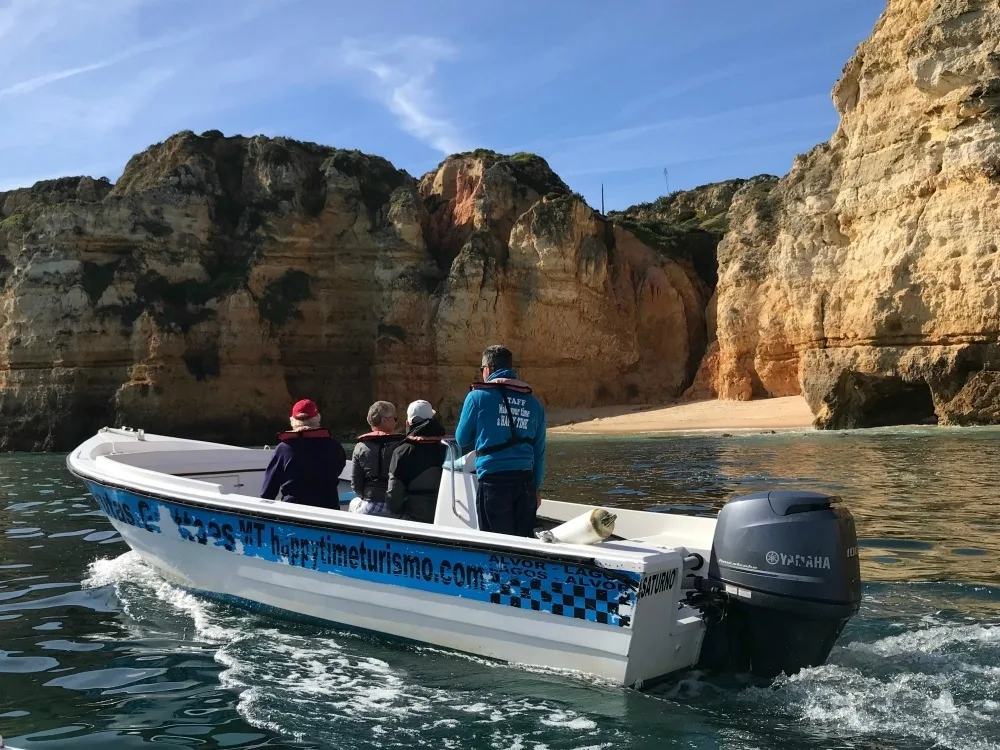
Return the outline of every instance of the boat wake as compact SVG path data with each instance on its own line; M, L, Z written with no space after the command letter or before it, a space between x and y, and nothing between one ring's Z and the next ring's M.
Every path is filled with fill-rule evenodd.
M815 732L838 738L848 735L909 741L916 747L940 747L967 750L1000 750L1000 625L940 623L867 642L855 641L835 651L829 664L777 680L770 688L748 688L740 697L755 708L778 709L801 720Z
M220 685L238 694L238 712L252 725L309 743L329 736L335 723L338 747L369 747L382 736L404 746L461 747L467 745L470 728L497 748L527 748L528 737L545 736L551 747L593 748L610 746L618 732L599 729L596 721L569 708L571 701L545 699L545 689L510 695L480 686L503 687L524 681L523 671L500 663L416 645L391 644L378 637L295 622L283 622L195 596L163 580L132 551L115 558L93 562L82 585L92 588L112 585L136 638L162 634L165 616L188 621L174 624L181 630L193 623L195 642L215 647L214 660L221 666ZM564 742L552 742L553 735L563 735ZM581 681L580 690L592 685Z
M644 696L591 680L566 680L566 676L453 653L431 647L389 642L384 638L262 616L198 597L166 582L131 553L91 564L85 587L112 586L136 639L183 633L190 648L211 649L220 668L219 682L238 696L237 710L251 725L310 743L336 734L338 747L369 747L378 742L405 746L464 747L475 737L480 746L503 748L588 748L641 745L653 737L680 740L689 734L703 736L707 722L730 748L829 747L834 742L861 740L898 748L951 748L955 750L1000 750L1000 625L907 611L897 603L873 606L869 597L859 622L826 664L763 686L736 679L723 686L695 670ZM909 601L926 613L928 601Z

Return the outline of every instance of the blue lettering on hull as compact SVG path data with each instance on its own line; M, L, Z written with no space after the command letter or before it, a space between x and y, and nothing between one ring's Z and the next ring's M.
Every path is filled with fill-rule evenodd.
M212 547L224 552L300 568L378 583L398 586L621 627L630 627L640 574L621 571L614 576L600 568L545 560L540 558L517 558L505 553L456 548L416 541L388 540L350 532L268 520L139 496L127 491L86 482L102 510L109 518L144 531Z

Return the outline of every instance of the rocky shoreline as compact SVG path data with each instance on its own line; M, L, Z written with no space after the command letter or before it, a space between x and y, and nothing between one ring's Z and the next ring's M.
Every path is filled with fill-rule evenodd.
M5 421L0 450L65 450L105 424L132 424L152 431L238 442L266 442L283 420L287 405L304 394L317 400L332 427L354 429L371 400L429 398L447 421L455 416L485 343L503 341L516 352L523 372L553 410L714 398L737 400L803 395L819 427L842 428L904 423L990 424L1000 422L1000 231L999 67L992 49L1000 39L1000 9L984 0L890 0L870 39L860 46L832 92L841 122L830 141L797 158L789 174L708 185L603 216L570 189L539 156L478 151L453 156L418 180L379 157L286 139L182 132L132 158L117 183L80 176L0 194L0 412Z

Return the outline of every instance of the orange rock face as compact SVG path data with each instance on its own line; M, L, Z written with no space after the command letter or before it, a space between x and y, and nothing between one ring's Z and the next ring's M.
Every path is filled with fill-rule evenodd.
M563 407L661 400L679 395L691 377L705 345L704 307L709 291L690 265L669 259L637 240L633 235L603 219L570 191L537 157L499 157L490 154L452 157L419 183L428 215L428 251L437 258L444 278L427 297L407 297L387 316L385 324L407 336L382 339L376 390L401 403L419 390L440 407L446 419L455 419L485 343L504 342L515 352L520 373L531 382L548 405Z

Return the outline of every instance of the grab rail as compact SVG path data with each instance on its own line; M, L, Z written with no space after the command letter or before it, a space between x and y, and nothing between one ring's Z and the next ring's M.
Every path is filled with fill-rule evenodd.
M144 429L140 429L136 430L123 425L120 429L106 426L99 429L99 434L119 435L133 438L139 441L145 441L145 434ZM118 454L117 445L113 438L110 443L112 455Z
M448 458L451 464L450 469L452 504L453 514L457 516L457 499L455 487L455 465L459 456L459 448L457 442L446 441L448 452Z
M103 434L108 433L115 435L121 435L136 438L137 440L144 441L145 437L144 429L133 429L123 425L121 428L113 428L104 426L98 432Z

